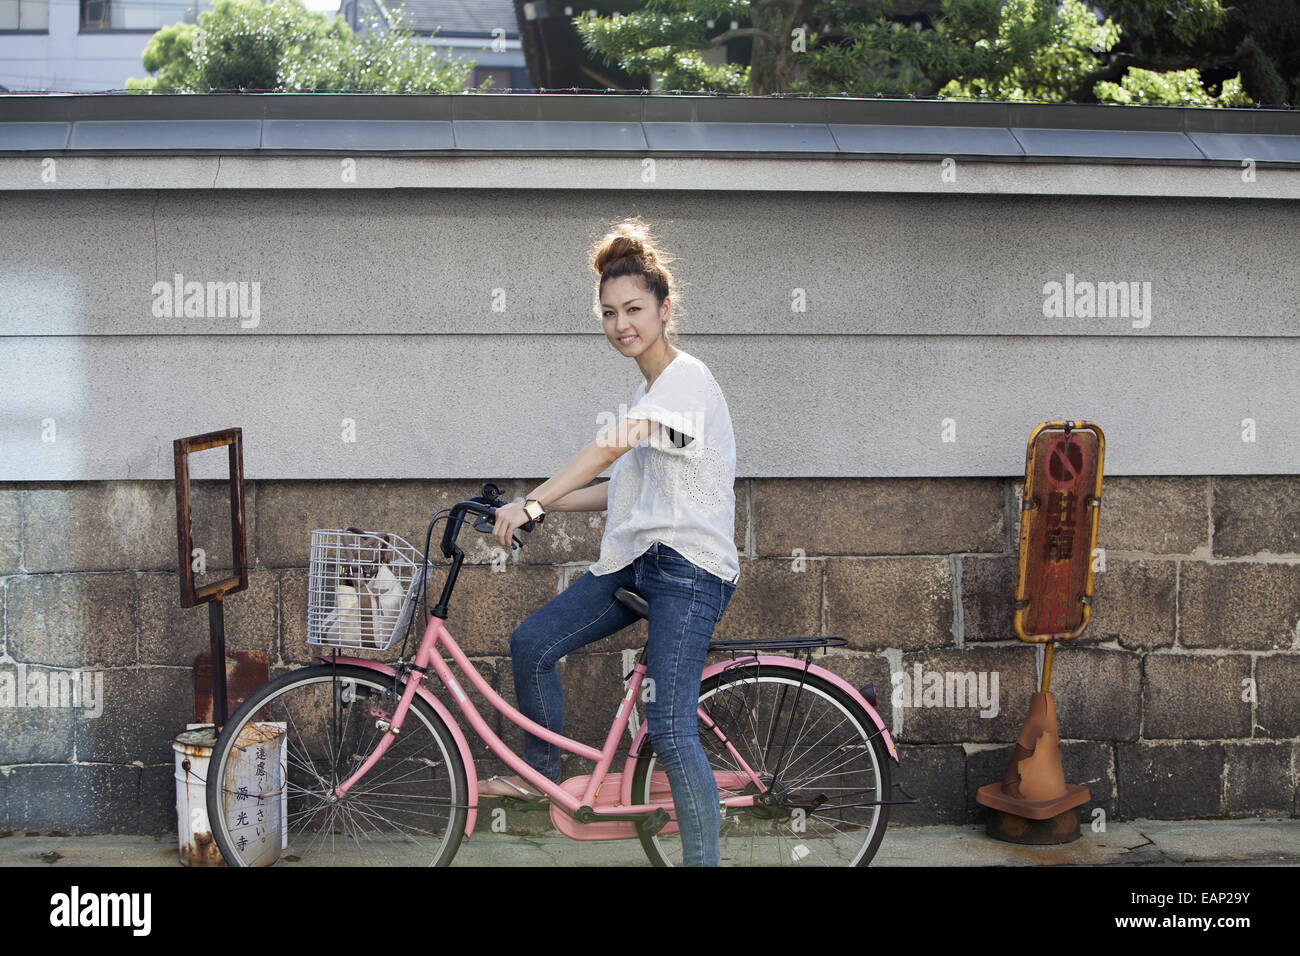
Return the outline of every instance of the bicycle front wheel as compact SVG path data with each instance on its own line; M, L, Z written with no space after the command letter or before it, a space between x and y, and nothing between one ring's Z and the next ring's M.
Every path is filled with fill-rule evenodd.
M463 835L468 803L465 768L450 731L435 711L417 695L391 747L341 800L330 797L333 788L349 777L380 744L403 688L390 676L355 666L323 664L293 671L272 681L245 700L223 728L210 761L206 803L213 836L227 864L234 866L281 864L323 866L447 865L455 855Z
M839 687L798 667L777 667L753 663L726 669L701 683L700 706L713 726L700 719L700 739L719 784L719 799L760 792L745 768L752 770L769 792L751 807L724 808L720 837L720 866L863 866L869 863L881 843L888 819L890 784L890 760L875 724L863 708ZM633 803L663 802L668 791L666 777L647 740L633 775ZM674 824L641 841L653 865L682 865L682 844Z

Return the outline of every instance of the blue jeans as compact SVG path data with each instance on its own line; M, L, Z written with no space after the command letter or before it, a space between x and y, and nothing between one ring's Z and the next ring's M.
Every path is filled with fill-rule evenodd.
M715 778L699 738L697 710L702 673L713 630L737 586L699 567L668 546L657 541L630 564L614 572L595 576L589 571L523 622L511 636L512 668L519 711L552 732L562 733L564 717L563 689L555 666L561 657L635 623L638 618L613 597L618 587L635 588L649 604L646 688L646 716L649 738L669 780L686 866L717 866L721 819ZM559 781L561 749L525 732L522 759L550 779Z

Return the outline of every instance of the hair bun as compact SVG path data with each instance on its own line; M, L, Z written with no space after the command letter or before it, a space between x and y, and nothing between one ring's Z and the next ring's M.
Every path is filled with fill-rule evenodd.
M609 264L621 259L630 259L639 260L647 264L653 263L656 259L653 249L648 248L644 238L632 231L630 227L625 226L610 236L595 258L593 265L597 272L603 274Z

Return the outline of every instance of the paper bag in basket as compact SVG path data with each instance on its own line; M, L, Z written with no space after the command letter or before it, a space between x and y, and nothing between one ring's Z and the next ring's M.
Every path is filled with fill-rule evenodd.
M404 590L392 566L397 554L389 534L373 535L349 525L346 532L374 539L377 543L373 549L357 545L345 548L343 554L346 564L341 568L335 591L335 610L326 621L324 631L328 640L374 649L385 647L397 622L405 595ZM375 560L364 560L363 555L373 554Z

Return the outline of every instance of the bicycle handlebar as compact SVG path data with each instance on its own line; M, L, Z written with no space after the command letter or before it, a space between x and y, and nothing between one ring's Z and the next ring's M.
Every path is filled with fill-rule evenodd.
M437 512L431 519L426 533L423 564L417 599L434 616L445 618L447 613L447 603L458 574L464 556L456 541L466 513L478 514L482 517L474 525L475 529L486 532L493 530L497 510L509 504L501 497L502 489L489 482L484 484L480 495L460 502L451 508ZM446 512L448 519L441 545L443 556L452 561L440 600L436 606L431 609L424 600L424 587L428 577L432 531L437 521ZM518 526L524 530L531 532L537 524L544 520L544 515ZM512 534L512 542L522 548L523 541L517 536Z
M475 529L489 533L494 527L496 511L509 503L501 497L502 490L489 481L483 485L480 496L465 500L452 507L443 536L441 547L444 557L451 558L455 550L455 545L464 517L468 513L481 515L482 519L474 525ZM544 521L545 514L537 519L529 521L518 527L528 532L534 531L536 525ZM511 535L513 542L522 548L523 541L516 536Z

